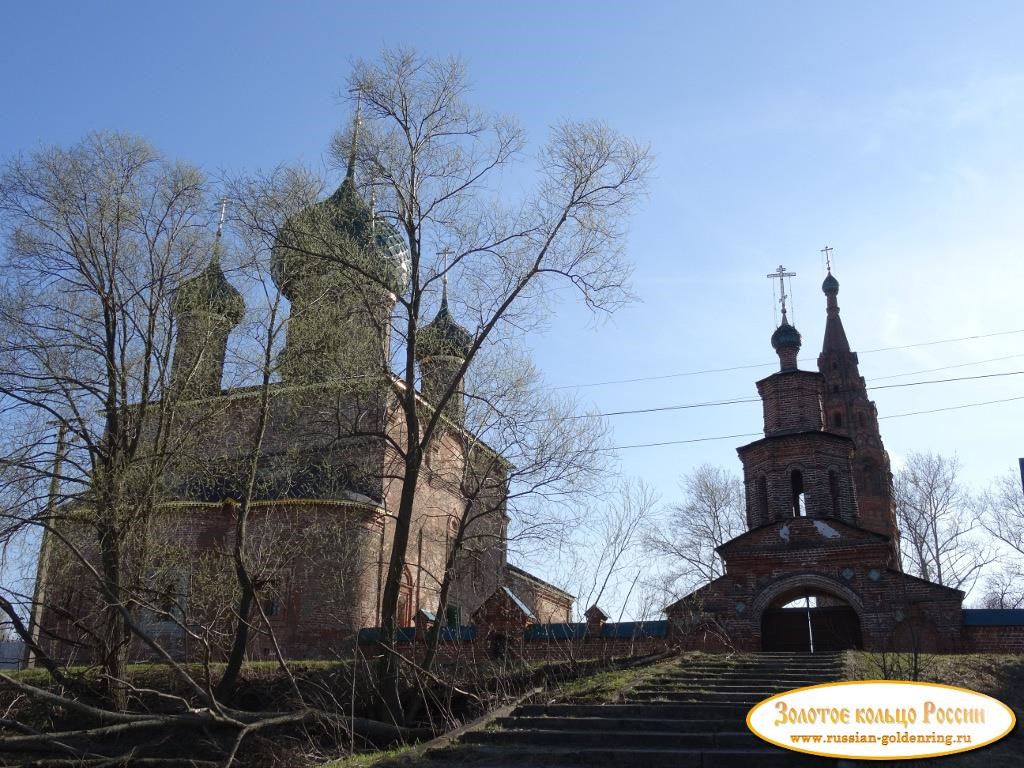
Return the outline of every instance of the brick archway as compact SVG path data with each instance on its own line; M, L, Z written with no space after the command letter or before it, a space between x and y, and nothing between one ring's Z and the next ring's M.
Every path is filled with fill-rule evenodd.
M827 651L862 647L862 625L863 605L858 595L843 584L818 574L798 574L777 581L763 590L752 603L752 617L760 631L760 646L763 651ZM825 597L843 604L813 607L805 609L783 608L777 605L807 595Z

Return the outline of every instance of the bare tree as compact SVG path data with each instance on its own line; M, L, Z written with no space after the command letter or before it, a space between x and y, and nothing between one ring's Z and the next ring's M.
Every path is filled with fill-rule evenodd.
M464 374L480 348L494 336L537 323L546 292L560 279L576 287L589 307L611 310L627 298L624 279L629 270L620 258L621 221L642 189L648 161L646 150L598 124L561 124L539 158L541 178L536 194L515 207L501 210L487 190L500 169L515 159L525 144L522 132L510 119L489 117L464 103L467 84L462 62L423 60L411 51L384 52L380 63L357 62L350 80L351 91L359 96L371 122L368 140L361 145L360 158L381 197L383 214L393 219L410 246L410 289L399 301L403 316L397 324L405 350L397 369L404 386L397 394L404 419L406 440L397 448L402 461L402 497L395 516L394 539L384 590L382 612L384 637L392 637L423 449L437 429L444 408L457 391L455 381L438 397L434 412L422 415L415 395L417 339L424 295L444 271L453 270L474 290L466 292L477 330L459 373ZM397 711L397 664L392 654L383 655L381 673L386 702ZM446 270L431 260L428 248L433 242L453 248L454 255Z
M1024 605L1024 491L1020 477L1016 472L1010 471L996 479L982 496L980 502L982 510L981 521L983 526L996 540L1003 551L1003 562L1000 569L986 578L984 604L993 608L1018 608Z
M984 583L984 591L981 603L985 608L1000 609L1019 609L1024 607L1024 571L1020 571L1020 561L1011 561L1002 564L998 569L986 576Z
M238 396L256 407L238 408L220 394L221 369L229 325L242 314L241 298L220 273L220 234L214 241L205 183L194 168L165 162L141 140L103 133L67 150L51 149L9 162L0 178L0 213L7 238L3 264L8 278L0 295L0 328L10 343L0 353L0 399L4 429L0 441L0 554L6 557L26 529L43 529L44 540L36 592L0 585L0 611L56 683L53 689L0 675L5 702L40 701L77 719L72 730L55 732L50 722L41 733L31 707L12 707L4 717L0 752L82 764L175 763L178 743L195 765L234 763L244 741L266 729L311 724L385 740L414 734L338 712L344 707L327 690L311 705L285 662L264 599L276 594L278 576L302 556L319 564L341 552L317 524L289 525L284 513L271 517L258 503L289 477L266 471L268 423L291 425L302 399L276 389L281 297L265 274L265 252L251 251L250 288L265 296L234 363L239 376L259 383ZM239 659L255 635L269 643L293 694L279 711L245 712L229 705L239 662L229 664L219 681L211 662L227 649L229 662ZM179 503L197 504L195 492L212 487L233 517L234 529L219 546L197 547ZM174 692L140 689L127 661L144 655L167 668ZM99 664L107 696L97 698L93 678L69 666L74 661ZM180 642L189 642L201 672L182 664ZM179 739L183 732L203 733L203 739Z
M910 573L930 581L969 592L980 575L983 568L994 559L994 551L981 540L973 499L959 477L959 461L955 458L929 453L909 453L904 467L895 476L895 495L904 561Z
M715 549L745 531L746 527L744 490L741 478L719 467L704 464L681 477L680 486L684 493L684 500L668 507L662 519L647 531L646 542L649 550L667 564L667 575L674 584L673 591L685 593L724 574L724 564Z
M577 575L574 585L578 596L577 609L581 611L610 599L615 600L616 606L605 606L604 610L624 609L628 596L623 592L632 588L642 567L643 535L656 512L658 500L653 490L642 481L627 478L622 480L614 496L603 505L592 510L588 518L580 528L570 547L575 556L572 566Z
M604 421L581 413L573 398L557 395L542 387L537 370L527 359L518 359L507 352L501 355L480 355L470 372L469 397L466 409L464 441L459 447L462 457L451 456L439 466L455 468L451 486L464 504L462 514L453 519L447 557L438 594L437 621L429 636L422 668L430 670L436 658L443 620L453 590L464 590L469 582L485 589L474 596L477 604L499 585L482 580L472 561L514 548L521 554L539 549L550 552L566 541L580 516L580 508L605 484L609 462ZM487 571L500 571L500 563L491 563Z
M369 345L358 366L342 365L339 375L354 381L356 374L389 387L394 421L373 431L364 421L354 433L378 439L388 447L390 482L400 489L395 507L388 510L390 551L385 571L381 613L384 647L394 641L419 481L428 449L439 433L450 429L450 405L463 396L463 383L479 352L516 339L547 321L559 284L569 285L594 310L609 312L630 298L627 281L630 269L622 257L623 223L642 193L650 160L646 149L598 122L556 125L548 143L534 156L538 179L534 191L524 196L503 185L505 169L525 157L525 133L510 118L488 114L467 103L468 82L462 61L426 59L409 50L385 51L377 62L357 61L349 79L348 92L359 105L361 121L335 141L336 155L347 168L348 187L338 192L341 205L354 195L354 178L367 187L375 209L366 226L386 221L403 249L400 269L382 270L346 240L322 236L305 203L296 207L292 221L304 224L282 231L275 220L255 227L295 255L314 260L342 277L369 308L378 295L394 302L394 311L379 315L390 324L391 345ZM421 336L445 279L453 281L452 308L469 328L467 342L445 383L434 388L427 404L417 388ZM397 656L384 651L379 669L386 710L397 722L402 720ZM338 301L351 302L350 292L338 291ZM398 248L384 232L385 248ZM376 351L376 366L365 365Z
M203 178L195 168L165 161L141 140L117 134L95 134L71 149L50 148L8 162L0 179L0 214L6 238L3 267L6 278L0 303L0 331L8 341L0 355L0 392L6 401L5 426L18 435L20 481L38 503L22 507L28 522L53 527L47 513L57 432L66 436L68 447L58 479L62 504L94 537L83 544L96 553L101 578L96 585L97 622L89 632L113 696L122 706L125 651L131 636L127 594L144 575L146 525L157 495L167 455L173 451L174 399L165 396L171 352L172 324L169 309L172 290L189 274L194 274L209 252L208 219Z

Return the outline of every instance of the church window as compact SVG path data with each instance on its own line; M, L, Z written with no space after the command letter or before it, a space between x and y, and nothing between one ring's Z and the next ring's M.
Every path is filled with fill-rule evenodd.
M267 617L277 616L280 611L280 607L277 597L271 596L264 601L263 606L264 612Z
M832 513L835 517L839 517L840 497L838 475L835 470L829 470L828 474L829 478L829 485L832 504Z
M759 524L767 523L769 519L769 503L766 477L762 475L757 478L757 509L759 518L756 522Z
M413 584L411 574L407 565L403 572L403 577L399 592L397 616L399 625L404 628L412 625L412 608Z
M803 479L801 470L793 470L791 474L792 508L792 515L795 517L801 517L807 515L805 503Z
M446 608L446 626L451 627L456 627L461 626L461 608L456 605L448 605Z
M447 543L447 556L450 560L455 550L458 535L459 523L458 519L454 516L448 516Z
M865 421L863 413L859 413L858 416L858 424L861 428L865 426Z
M834 427L841 428L843 424L842 416L840 412L835 412L832 417L833 425Z

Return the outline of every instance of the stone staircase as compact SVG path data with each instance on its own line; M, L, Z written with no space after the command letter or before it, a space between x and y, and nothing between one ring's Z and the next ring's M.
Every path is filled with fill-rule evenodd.
M841 654L760 653L728 657L703 656L698 660L684 658L652 669L609 704L526 704L494 723L499 727L467 732L454 745L428 753L429 760L524 768L535 766L589 765L628 768L779 768L794 766L834 766L836 761L776 748L751 734L744 721L751 706L766 697L793 688L838 680L842 674Z

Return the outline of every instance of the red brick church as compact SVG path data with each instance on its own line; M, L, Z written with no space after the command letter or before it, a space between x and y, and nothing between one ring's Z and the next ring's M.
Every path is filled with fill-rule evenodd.
M826 297L826 324L817 372L800 370L796 364L802 336L787 318L783 291L782 320L770 339L780 361L780 370L756 383L763 405L764 437L737 449L745 475L747 532L717 548L726 565L724 575L666 608L674 635L686 637L689 645L709 647L724 644L744 650L833 650L850 648L952 651L963 646L961 608L964 592L908 575L902 571L890 462L879 432L877 415L844 329L837 300L839 284L830 270L821 287Z

